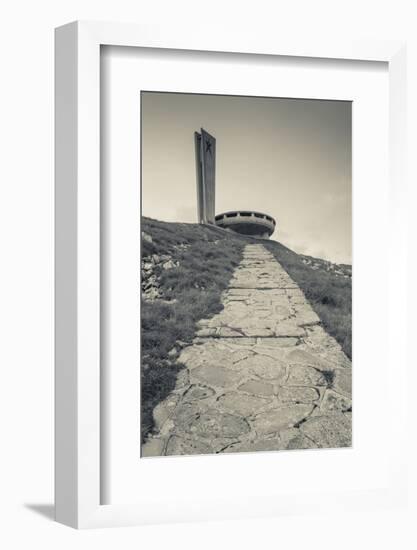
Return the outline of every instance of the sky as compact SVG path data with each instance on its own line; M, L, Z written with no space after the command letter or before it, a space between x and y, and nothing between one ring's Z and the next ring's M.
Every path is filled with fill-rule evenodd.
M352 251L351 234L352 200L351 179L351 103L346 101L332 101L142 92L141 130L142 134L142 214L159 220L177 222L197 222L196 176L194 134L202 127L216 138L216 214L230 210L257 210L273 216L278 224L271 238L280 242L296 252L340 263L351 263Z

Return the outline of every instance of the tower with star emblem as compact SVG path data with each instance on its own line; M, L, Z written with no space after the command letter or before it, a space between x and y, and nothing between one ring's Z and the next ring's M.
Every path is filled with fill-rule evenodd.
M197 210L198 222L204 224L215 224L215 177L216 155L216 139L201 127L201 133L195 132L196 169L197 189Z

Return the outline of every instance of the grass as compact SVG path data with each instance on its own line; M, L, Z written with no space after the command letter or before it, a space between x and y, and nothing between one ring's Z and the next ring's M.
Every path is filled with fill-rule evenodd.
M279 243L274 241L266 241L264 244L303 291L322 323L327 332L336 339L348 357L352 359L352 291L351 278L345 278L324 269L313 270L302 262L302 257Z
M142 441L154 429L152 411L174 389L178 373L184 366L176 362L176 355L169 355L175 346L179 350L178 341L190 344L197 330L196 322L203 318L208 318L222 310L220 298L223 290L227 287L235 267L239 264L244 246L249 243L262 243L275 257L303 291L327 331L339 342L347 356L351 358L351 279L342 277L322 269L314 270L303 262L303 257L275 241L263 241L234 234L215 227L195 224L171 223L142 218L142 231L152 237L152 242L142 238L142 257L166 254L179 263L178 267L167 270L160 268L157 273L165 301L142 302L142 373Z
M175 361L176 357L168 355L178 342L191 343L197 329L196 322L203 318L209 318L223 308L220 299L222 291L227 287L235 267L239 264L245 242L217 228L205 227L195 224L181 224L160 222L142 217L142 230L153 238L151 243L142 238L142 256L169 254L175 262L179 262L178 267L167 270L161 268L158 273L164 301L147 302L142 300L142 369L141 373L142 379L142 441L153 428L152 412L155 406L167 396L174 388L178 373L184 366Z

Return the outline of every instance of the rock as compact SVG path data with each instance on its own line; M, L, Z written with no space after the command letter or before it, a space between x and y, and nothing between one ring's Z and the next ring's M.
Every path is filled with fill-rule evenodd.
M298 364L302 364L316 367L322 370L327 369L332 369L333 367L332 363L324 359L317 354L312 353L300 348L301 347L297 347L292 349L287 353L286 358L289 363Z
M351 447L351 418L341 413L337 414L335 413L331 415L315 416L310 418L300 425L300 429L305 435L311 439L321 448L326 448Z
M189 385L189 374L188 369L184 368L185 369L180 370L177 375L175 387L176 390L184 388L184 387Z
M337 393L330 389L327 389L324 395L320 408L321 411L328 413L336 411L343 412L350 410L352 406L351 400Z
M192 417L184 425L185 430L201 438L208 439L223 437L235 437L249 432L250 428L248 422L244 419L238 416L232 414L219 412L217 409L209 409L196 417Z
M333 388L338 392L347 397L351 398L352 394L352 374L351 369L338 369L334 371Z
M274 330L274 334L279 337L299 337L304 336L305 332L303 328L298 326L294 323L289 321L282 321L275 326Z
M190 344L181 340L176 340L176 344L179 348L183 348L189 345Z
M283 450L283 446L278 436L273 438L266 438L235 443L231 445L224 450L224 453L249 452L262 452Z
M198 400L199 401L184 402L180 402L174 412L172 418L175 425L180 431L182 426L192 418L197 418L203 411L207 409L207 402Z
M162 264L163 269L168 270L176 267L174 262L171 260L169 260Z
M289 375L285 385L290 386L327 386L327 381L321 372L316 369L312 367L295 365L289 368Z
M149 282L145 282L142 286L143 290L146 292L156 288L152 282L148 281Z
M272 396L274 393L274 388L272 384L263 381L257 380L251 380L241 385L238 389L245 392L256 395L267 396Z
M154 264L158 264L160 262L160 258L157 254L153 254L152 257L152 259Z
M216 329L214 328L203 328L199 330L198 330L196 334L199 337L211 337L216 335Z
M251 351L247 349L242 349L238 348L236 349L232 344L231 348L232 352L232 357L231 359L233 364L236 364L241 362L242 360L247 358L253 355Z
M278 393L279 400L285 403L289 402L302 403L311 403L317 400L320 396L319 392L315 389L310 387L281 387Z
M153 417L154 423L157 429L159 430L161 429L163 425L170 416L170 412L166 409L163 403L158 403L160 404L157 404L153 411Z
M174 346L168 353L168 357L172 358L176 356L178 353L177 349Z
M295 320L297 324L297 325L302 326L318 324L320 323L320 319L316 313L312 310L308 310L307 308L296 313L296 317Z
M276 433L293 426L308 416L313 410L314 406L305 404L295 404L265 412L258 415L256 417L251 423L252 426L257 433L261 435Z
M250 290L242 289L236 289L232 288L228 287L230 288L226 291L227 296L235 296L239 297L248 298L251 294Z
M228 327L220 327L217 331L217 336L222 337L237 337L241 336L241 333ZM214 329L209 329L212 330Z
M183 396L183 402L190 402L194 401L208 398L214 395L215 391L211 388L207 386L202 385L192 384L187 390Z
M245 327L245 326L240 329L245 337L268 337L273 336L273 332L270 328L266 327L258 326L260 327Z
M258 346L268 348L266 349L271 349L296 346L298 342L298 339L294 337L279 337L281 338L265 339L258 339Z
M165 444L165 440L160 438L152 438L142 445L141 454L142 457L148 457L159 456L163 455L164 448Z
M245 417L252 416L259 412L263 408L273 402L272 400L257 396L244 394L236 392L231 392L223 395L218 399L218 404L222 407L227 409L234 413L238 414Z
M253 346L252 351L259 355L268 357L272 359L277 360L284 365L287 365L287 362L285 360L285 349L283 348L277 347L272 344L272 341L276 339L270 338L267 340L271 340L271 346L267 347L266 345L257 345ZM262 339L258 339L258 341L262 341Z
M182 455L208 454L212 452L210 446L203 442L195 440L194 438L186 438L180 437L176 435L172 435L169 439L166 449L165 454L169 456Z
M160 297L160 292L155 287L151 287L150 289L145 292L144 296L146 300L151 301L152 301Z
M282 448L287 450L304 449L317 448L317 445L309 439L297 428L290 428L290 429L279 432L279 437Z
M235 437L218 437L211 439L209 444L211 449L211 453L222 453L227 452L226 449L231 445L238 442L239 440L237 436L233 436Z
M252 338L244 337L230 337L226 340L228 345L232 345L236 347L252 348L256 343L256 338L250 337Z
M153 417L156 428L160 430L165 423L171 416L178 402L179 397L175 395L172 395L160 403L156 405L153 411Z
M153 241L151 235L148 234L144 231L142 231L141 235L143 240L145 240L147 242L152 243Z
M191 375L192 379L196 379L210 385L217 387L226 387L238 384L241 380L242 376L236 372L223 367L219 367L208 365L203 365L192 370Z
M229 349L224 346L222 347L218 339L209 340L205 338L195 338L192 346L187 346L181 350L179 361L185 364L188 368L193 370L197 367L205 365L215 367L218 365L224 365L226 368L231 362L231 354Z
M274 315L282 321L289 318L291 315L291 311L289 305L289 303L288 303L284 305L277 304L273 309Z
M286 365L278 359L273 359L265 355L260 355L258 354L241 361L239 367L246 372L268 380L281 380L285 377L286 371Z

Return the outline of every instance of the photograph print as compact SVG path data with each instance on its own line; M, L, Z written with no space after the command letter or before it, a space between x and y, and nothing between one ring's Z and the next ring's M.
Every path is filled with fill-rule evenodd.
M142 458L168 456L342 448L352 446L352 104L348 101L176 93L141 91L141 161L140 172L141 200L141 289L140 442Z

